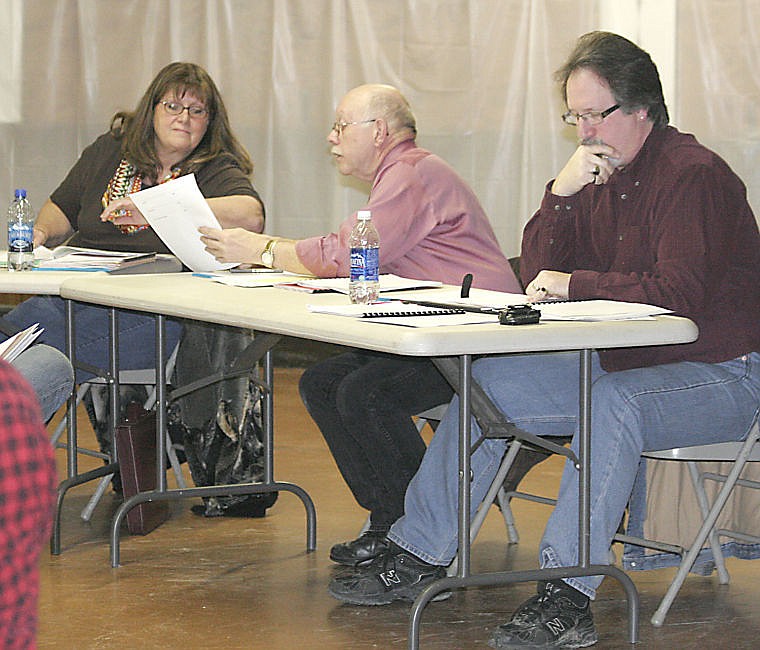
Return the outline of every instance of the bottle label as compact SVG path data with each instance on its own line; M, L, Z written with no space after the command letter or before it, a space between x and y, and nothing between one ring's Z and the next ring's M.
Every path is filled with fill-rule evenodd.
M379 278L379 248L375 247L367 248L352 248L350 259L350 282L360 281L377 282Z
M33 229L32 225L14 223L9 225L8 230L8 247L10 251L17 252L32 252L33 248Z

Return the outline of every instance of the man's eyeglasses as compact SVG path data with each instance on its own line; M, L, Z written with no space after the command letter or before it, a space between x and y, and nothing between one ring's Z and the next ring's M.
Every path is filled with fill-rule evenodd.
M353 125L367 124L376 122L378 118L365 120L349 122L334 122L330 130L335 132L339 136L337 137L342 137L343 130L347 127Z
M208 109L201 106L185 106L178 102L167 101L165 100L160 102L167 114L174 116L180 116L186 109L191 118L201 119L207 116L209 112Z
M567 112L562 115L562 119L566 124L574 126L578 125L583 120L588 125L599 125L608 116L621 107L618 103L605 110L601 111L591 111L581 114L570 111Z

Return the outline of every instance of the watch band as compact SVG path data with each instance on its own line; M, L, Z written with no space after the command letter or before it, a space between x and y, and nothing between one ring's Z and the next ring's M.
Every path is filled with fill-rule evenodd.
M277 242L277 239L270 239L266 244L262 252L261 257L261 261L264 266L271 268L274 266L274 248Z

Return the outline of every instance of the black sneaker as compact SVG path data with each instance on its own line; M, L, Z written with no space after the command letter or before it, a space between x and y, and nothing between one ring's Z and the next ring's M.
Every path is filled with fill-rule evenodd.
M498 627L488 645L500 649L535 648L583 648L596 644L598 637L594 626L589 600L585 595L561 581L559 582L539 583L539 594L525 602L515 613L509 622Z
M354 567L369 563L377 557L385 553L388 549L389 543L386 537L387 531L375 531L369 530L356 539L351 541L334 545L331 549L329 557L334 562L341 565Z
M446 571L444 567L427 564L415 556L391 544L391 548L372 562L368 566L348 574L335 577L330 584L328 590L333 597L349 604L370 606L390 604L395 601L414 601L421 591L434 581L446 576ZM439 595L435 600L440 600L449 596L448 592Z

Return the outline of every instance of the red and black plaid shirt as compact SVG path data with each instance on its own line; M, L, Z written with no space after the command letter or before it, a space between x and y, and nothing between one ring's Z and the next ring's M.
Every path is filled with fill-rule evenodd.
M0 646L3 650L34 648L36 644L37 606L39 587L39 558L41 549L50 533L57 478L53 453L33 390L17 371L4 361L0 361Z

